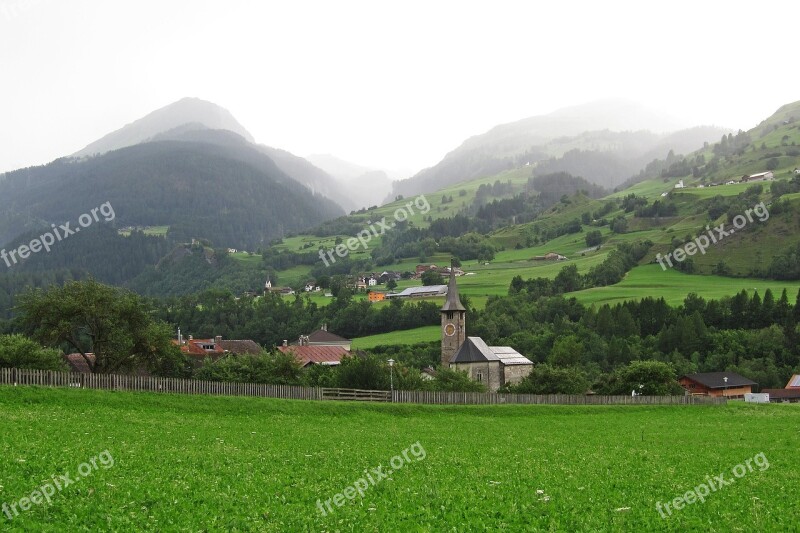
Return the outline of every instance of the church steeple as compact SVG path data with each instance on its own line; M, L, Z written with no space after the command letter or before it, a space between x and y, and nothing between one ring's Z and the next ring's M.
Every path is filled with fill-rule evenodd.
M450 275L446 300L440 311L441 317L442 334L441 349L441 363L444 368L449 368L450 360L466 339L466 309L460 301L455 275L455 269L451 263Z

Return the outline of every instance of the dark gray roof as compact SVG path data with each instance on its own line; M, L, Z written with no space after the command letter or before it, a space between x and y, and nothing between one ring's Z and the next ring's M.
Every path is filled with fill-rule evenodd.
M259 355L263 350L258 344L251 340L223 340L217 343L225 351L239 355L244 355L248 354L253 355Z
M451 268L446 300L441 310L442 311L466 311L460 300L457 287L454 270Z
M308 339L310 343L321 343L325 342L342 343L347 343L351 342L350 340L335 334L324 329L319 329L308 335Z
M467 363L493 361L499 361L500 359L480 337L467 337L465 341L451 358L450 363Z
M734 372L712 372L710 373L704 373L686 374L684 377L701 384L711 389L720 389L753 385L758 384ZM728 378L726 383L724 377Z

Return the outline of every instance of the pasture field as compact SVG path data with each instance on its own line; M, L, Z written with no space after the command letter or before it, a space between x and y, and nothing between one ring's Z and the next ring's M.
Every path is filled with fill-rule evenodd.
M10 531L460 531L794 531L799 488L796 482L797 451L794 429L800 422L800 406L731 403L727 406L443 406L338 403L14 387L0 387L0 503L16 504L53 478L68 473L73 483L10 520L0 513L3 529ZM699 500L675 510L672 501L722 475L726 483ZM87 461L105 452L114 465L91 469L82 479L77 473Z
M352 346L354 350L361 349L365 350L380 345L410 345L422 342L437 341L441 339L441 327L437 325L435 326L427 326L406 330L400 330L353 339Z
M622 281L615 285L588 289L567 294L566 297L574 297L585 305L602 305L607 303L611 305L630 300L640 300L645 297L663 298L671 305L681 305L687 295L693 292L706 299L719 299L726 296L733 296L744 288L751 296L756 289L762 298L768 287L772 290L776 300L781 296L782 290L786 287L790 303L794 302L800 288L800 282L767 280L748 278L743 279L709 275L689 275L669 268L665 271L657 264L636 267L630 271Z

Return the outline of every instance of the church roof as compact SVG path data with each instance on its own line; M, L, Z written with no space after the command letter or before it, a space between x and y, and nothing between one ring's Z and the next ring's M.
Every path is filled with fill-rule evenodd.
M493 353L489 346L479 337L467 337L465 340L450 360L451 363L467 363L493 361L499 361L499 357Z
M468 337L467 338L451 359L449 363L469 363L498 361L504 365L529 365L533 364L530 360L525 357L512 348L508 347L489 347L481 337Z
M466 311L460 300L457 287L454 270L451 268L446 300L441 310L442 311Z

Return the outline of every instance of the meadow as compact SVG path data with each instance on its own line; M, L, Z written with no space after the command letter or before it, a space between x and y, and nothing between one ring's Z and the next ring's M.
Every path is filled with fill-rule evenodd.
M3 529L11 531L491 531L790 531L796 526L796 443L791 429L800 423L800 406L731 403L727 406L438 406L310 402L244 398L176 396L98 391L0 387L0 502L15 503L55 477L70 472L74 483L10 520L0 514ZM730 484L662 518L656 506L680 496L721 473ZM107 450L114 466L98 468L82 479L75 476L80 464ZM345 489L376 469L391 474L356 494ZM768 463L736 479L731 471L761 453ZM416 452L394 472L389 463L416 444ZM319 511L326 501L331 500L332 513Z

